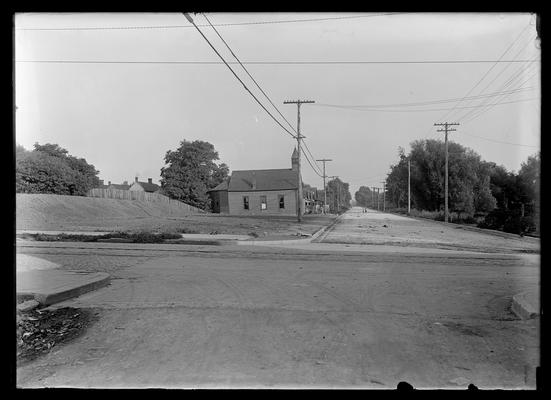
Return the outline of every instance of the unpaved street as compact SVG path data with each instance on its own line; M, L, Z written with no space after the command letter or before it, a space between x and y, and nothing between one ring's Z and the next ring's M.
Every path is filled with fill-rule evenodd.
M534 254L490 254L387 246L401 251L380 251L384 247L317 243L282 247L141 245L76 243L40 243L22 242L18 250L69 267L75 262L80 268L109 270L114 277L110 286L57 305L90 308L99 318L81 337L18 369L18 385L24 387L61 386L84 387L342 387L395 388L398 382L406 381L417 387L465 388L471 382L481 388L499 387L530 388L535 387L535 368L539 363L539 320L518 320L509 310L512 294L527 290L537 290L539 283L539 257ZM344 231L347 224L338 224L336 232Z
M322 239L324 243L339 243L377 245L392 245L404 247L450 249L482 252L501 253L499 252L539 253L540 249L539 239L492 231L492 233L469 230L455 224L446 224L436 221L416 219L376 211L369 209L364 213L360 207L354 207L341 218L341 222Z

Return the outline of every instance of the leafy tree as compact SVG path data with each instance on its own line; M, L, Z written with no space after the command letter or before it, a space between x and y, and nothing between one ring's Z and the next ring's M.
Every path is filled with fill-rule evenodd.
M372 191L369 187L365 186L360 186L359 190L356 192L354 197L358 206L363 207L371 207L373 206L372 202L372 198L373 196Z
M412 207L423 210L435 211L443 209L445 202L445 143L439 140L419 140L412 142L410 154L406 155L403 149L399 150L399 163L392 166L386 181L390 201L399 207L407 204L408 157L411 161L411 185ZM490 189L490 168L482 162L480 156L470 149L453 142L448 142L448 192L449 210L471 217L477 212L487 212L495 208L495 202Z
M350 208L350 201L352 198L349 189L349 183L342 182L339 178L335 178L327 182L327 201L330 208L330 212L335 213L345 211Z
M192 142L185 140L180 143L180 147L174 151L169 150L165 156L165 167L161 168L161 186L164 193L168 196L202 209L210 209L210 200L207 194L207 190L212 189L226 179L229 172L229 168L225 163L218 164L214 162L220 159L213 145L207 142L197 140Z
M98 171L84 159L71 156L68 151L55 144L48 144L42 145L35 143L34 150L29 152L21 146L16 146L16 192L25 193L44 193L68 195L85 195L87 191L99 184Z
M535 154L535 155L528 157L527 161L522 163L517 176L517 182L520 192L520 201L526 204L531 204L535 202L539 192L540 166L540 153Z

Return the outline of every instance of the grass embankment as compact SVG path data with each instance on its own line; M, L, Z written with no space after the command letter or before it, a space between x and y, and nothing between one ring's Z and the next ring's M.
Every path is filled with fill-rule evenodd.
M295 237L301 233L312 234L319 229L331 223L335 217L330 215L305 215L301 224L294 216L233 216L207 213L195 214L178 213L162 204L153 202L94 198L70 196L17 194L16 203L16 230L79 232L123 232L138 233L142 232L161 233L187 233L249 235L253 237Z

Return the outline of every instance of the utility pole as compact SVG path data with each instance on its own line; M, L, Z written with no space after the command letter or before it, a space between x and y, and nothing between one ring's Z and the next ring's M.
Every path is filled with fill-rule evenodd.
M335 209L337 210L337 215L340 209L340 185L338 180L336 181L337 187L336 200L337 200ZM333 179L337 179L340 177L336 176L331 176L328 178Z
M383 183L383 212L385 212L385 197L386 189L385 191L386 185L386 181L382 181L381 183Z
M443 126L445 129L439 129L436 131L445 133L445 222L448 223L448 132L456 131L457 129L449 128L449 126L458 126L460 123L450 123L447 122L443 123L435 123L434 126Z
M319 159L315 161L319 161L323 162L323 176L324 194L324 205L323 212L325 215L326 211L325 210L327 201L326 190L326 174L325 163L329 161L333 161L330 159Z
M411 178L410 180L411 174L411 161L408 157L408 215L410 214L411 210Z
M300 108L301 104L306 103L314 103L314 101L308 100L296 100L294 101L284 101L284 104L297 104L297 130L298 164L298 197L297 218L299 223L302 222L302 217L304 205L303 192L302 188L301 167L301 139L305 136L301 136L300 131Z

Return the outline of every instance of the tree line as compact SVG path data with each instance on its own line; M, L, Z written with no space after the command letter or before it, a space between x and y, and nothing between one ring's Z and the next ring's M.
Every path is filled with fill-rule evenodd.
M453 142L448 142L448 200L451 222L475 223L481 227L522 234L536 231L539 223L539 203L540 153L532 155L522 164L518 173L507 171L505 167L492 162L485 161L473 150ZM426 139L412 142L410 152L406 154L404 148L399 148L398 162L390 167L390 172L386 179L386 202L388 206L403 212L408 207L408 161L410 165L411 209L419 211L436 212L436 219L443 219L445 187L445 144L442 140ZM355 196L358 205L370 207L372 193L368 187L362 186Z
M43 145L35 142L33 150L28 150L17 144L15 150L16 193L35 193L85 196L89 190L100 186L99 171L84 159L70 155L68 151L57 144L47 143ZM169 197L206 210L210 209L210 200L207 194L208 190L214 188L228 176L229 168L225 163L215 163L219 158L214 146L207 142L197 140L192 142L184 140L176 150L167 152L164 157L165 165L161 170L161 193Z
M23 146L17 145L15 150L16 166L16 193L37 193L84 196L89 190L100 186L99 171L84 159L73 156L68 151L57 144L47 143L43 145L35 142L33 150L26 150ZM164 158L165 165L161 168L160 175L161 193L169 197L205 210L211 210L211 201L207 192L223 182L229 176L229 168L227 164L219 162L219 154L211 143L198 140L192 141L182 140L177 149L166 151ZM335 177L327 183L327 202L330 213L340 213L346 211L350 206L351 197L348 184ZM318 199L323 199L323 190L316 192ZM314 188L304 183L304 188Z

